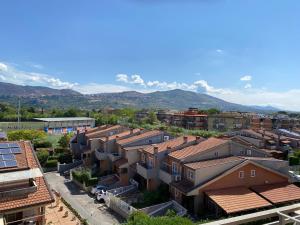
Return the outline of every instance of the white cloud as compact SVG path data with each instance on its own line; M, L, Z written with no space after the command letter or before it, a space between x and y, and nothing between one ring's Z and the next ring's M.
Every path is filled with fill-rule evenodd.
M135 89L133 89L128 87L117 85L110 84L106 84L88 83L90 84L79 85L73 88L75 90L81 92L79 93L87 94L106 93L113 93L127 91L131 91Z
M69 88L69 89L74 87L79 84L60 80L60 79L50 75L41 73L27 72L18 69L6 63L0 62L0 77L3 81L16 84L23 85L39 85L46 86L54 88L62 89L65 88Z
M219 54L223 54L224 52L224 50L220 49L216 49L216 52Z
M32 67L40 70L44 68L44 66L40 64L32 64Z
M137 74L131 76L131 83L133 84L137 84L145 86L143 85L145 85L144 81L141 77L140 75L135 75Z
M248 75L244 76L239 79L242 81L251 81L252 80L252 76Z
M252 85L249 83L244 86L245 89L249 89L252 88Z
M117 81L128 83L128 76L125 74L117 74L116 78L117 76Z

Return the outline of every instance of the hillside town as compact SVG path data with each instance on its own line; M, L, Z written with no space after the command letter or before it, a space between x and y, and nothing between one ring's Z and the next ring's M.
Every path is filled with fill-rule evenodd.
M299 175L300 168L298 154L300 146L300 130L299 121L284 115L277 116L235 112L219 112L211 114L199 113L199 109L191 108L183 112L156 112L157 120L168 126L176 126L191 130L218 131L217 135L205 136L169 132L163 129L146 129L142 127L131 127L120 124L95 126L95 120L91 118L76 117L68 118L37 118L44 123L40 130L47 135L70 135L67 147L71 160L67 163L54 164L50 170L46 168L40 157L41 150L27 141L9 141L5 132L1 133L0 153L1 157L1 216L2 224L49 224L49 210L61 204L64 193L62 186L71 185L63 187L71 192L63 201L73 209L75 202L70 200L76 191L81 191L88 199L93 198L96 206L100 205L115 213L105 219L107 224L117 223L128 218L135 212L142 212L152 217L159 217L172 212L179 217L187 218L191 221L221 221L225 218L237 218L237 222L223 224L241 224L245 220L239 218L243 215L250 215L247 221L278 220L286 217L279 214L275 216L271 213L257 219L257 213L272 210L280 210L285 207L290 207L289 212L296 213L299 207L300 198ZM135 116L139 121L149 117L149 112L139 111ZM80 216L73 215L70 224L82 223L84 214ZM55 159L55 150L48 149L50 156ZM98 224L90 218L85 218L86 223ZM61 218L67 218L68 210ZM58 185L58 179L62 179L63 183ZM66 206L59 206L62 212ZM101 210L94 213L101 215Z

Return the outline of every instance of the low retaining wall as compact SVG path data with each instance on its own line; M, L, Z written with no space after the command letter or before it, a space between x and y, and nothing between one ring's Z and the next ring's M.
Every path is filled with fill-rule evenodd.
M60 173L64 173L66 171L70 170L79 166L83 163L81 160L80 161L76 161L72 163L66 164L62 164L58 163L57 167L57 171Z

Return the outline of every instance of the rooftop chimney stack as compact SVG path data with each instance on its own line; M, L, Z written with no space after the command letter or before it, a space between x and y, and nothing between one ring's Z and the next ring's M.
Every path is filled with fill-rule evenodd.
M186 136L185 136L183 138L185 145L188 141L188 137Z
M196 136L196 142L199 143L201 142L201 137L200 136Z
M158 153L158 146L155 145L154 148L154 154L157 155Z

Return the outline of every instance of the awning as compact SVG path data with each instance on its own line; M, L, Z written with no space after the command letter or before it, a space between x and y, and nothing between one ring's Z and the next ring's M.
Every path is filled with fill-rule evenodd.
M295 185L286 183L282 183L278 184L273 184L260 186L256 186L251 188L253 190L257 193L262 196L266 199L274 204L286 203L288 202L300 200L300 188Z
M221 189L219 190L207 191L205 192L207 196L221 208L228 214L231 214L239 212L247 211L260 208L267 207L271 206L271 204L267 201L252 191L247 188L243 187L238 187L236 188Z

